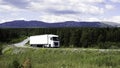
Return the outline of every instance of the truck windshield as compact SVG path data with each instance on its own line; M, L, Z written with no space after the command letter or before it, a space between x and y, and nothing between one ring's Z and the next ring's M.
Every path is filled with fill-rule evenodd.
M58 37L52 37L52 40L57 41L59 41Z

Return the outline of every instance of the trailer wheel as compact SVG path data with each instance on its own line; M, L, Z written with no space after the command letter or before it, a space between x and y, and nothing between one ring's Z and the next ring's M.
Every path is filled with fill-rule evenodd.
M32 46L34 45L29 45Z
M46 46L42 45L43 48L46 48L44 47Z

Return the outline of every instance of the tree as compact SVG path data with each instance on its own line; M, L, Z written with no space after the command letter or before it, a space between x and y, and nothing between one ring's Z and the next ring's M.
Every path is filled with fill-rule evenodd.
M88 47L88 34L85 30L84 32L83 30L80 41L82 45L82 47Z
M3 50L1 43L0 45L0 55L2 55L2 48Z
M104 38L102 34L101 33L98 37L97 42L99 43L100 42L104 42Z
M60 28L57 32L58 36L59 34L60 45L64 46L64 40L63 42L64 35L64 31L61 29Z
M69 46L70 45L76 47L80 46L79 45L79 40L81 36L79 34L79 29L75 29L74 31L71 31L70 42Z
M64 35L63 39L64 43L63 43L65 47L69 46L69 40L70 42L69 38L70 40L70 34L69 30L66 31L65 29L63 33Z

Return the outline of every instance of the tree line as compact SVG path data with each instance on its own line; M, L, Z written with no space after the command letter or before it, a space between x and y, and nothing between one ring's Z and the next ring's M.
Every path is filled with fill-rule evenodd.
M49 34L55 34L59 35L59 36L61 47L82 47L86 48L90 47L103 48L120 48L120 28L12 28L14 29L10 28L12 29L8 28L3 28L5 29L0 29L0 43L15 43L20 41L21 39L22 40L27 37L34 35ZM18 40L19 38L20 40Z

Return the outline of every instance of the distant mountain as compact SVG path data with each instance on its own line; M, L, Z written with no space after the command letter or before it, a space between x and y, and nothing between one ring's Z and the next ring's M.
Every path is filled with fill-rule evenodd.
M14 21L7 22L0 24L0 28L55 28L68 27L115 27L109 24L107 24L100 22L80 22L70 21L62 22L52 23L48 23L40 21L27 21L21 20L18 20Z
M111 25L115 27L120 27L120 24L119 23L111 22L102 22L105 23L109 25Z

